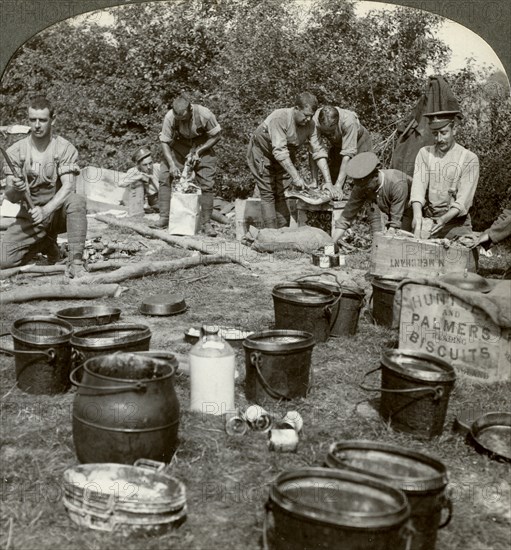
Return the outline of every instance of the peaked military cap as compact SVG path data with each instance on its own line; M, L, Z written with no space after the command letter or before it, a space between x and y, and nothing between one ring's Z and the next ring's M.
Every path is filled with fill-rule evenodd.
M355 180L365 178L375 171L379 164L379 160L376 154L372 152L364 152L356 155L348 162L346 171L347 175Z

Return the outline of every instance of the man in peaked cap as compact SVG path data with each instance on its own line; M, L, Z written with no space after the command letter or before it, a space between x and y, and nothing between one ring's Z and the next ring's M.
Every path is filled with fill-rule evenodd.
M341 217L336 221L333 237L335 241L341 239L347 228L351 225L366 202L371 203L370 210L370 225L373 233L382 230L382 212L388 216L387 230L392 234L398 229L411 230L412 210L407 208L412 178L399 170L391 169L380 169L380 163L376 154L372 152L364 152L355 156L348 162L346 170L347 176L352 178L354 186Z
M456 143L456 120L461 114L456 110L428 112L424 116L429 118L429 127L435 139L435 144L421 148L416 157L410 200L413 211L413 219L412 226L416 237L421 237L423 218L432 218L433 228L430 233L430 237L451 239L472 234L472 229L469 211L472 204L479 177L479 158L472 152Z
M122 181L118 184L122 187L134 186L142 184L144 187L144 193L148 206L145 210L149 213L152 212L159 212L158 203L158 196L160 165L153 162L151 151L146 147L139 147L132 156L132 161L137 165L129 169Z

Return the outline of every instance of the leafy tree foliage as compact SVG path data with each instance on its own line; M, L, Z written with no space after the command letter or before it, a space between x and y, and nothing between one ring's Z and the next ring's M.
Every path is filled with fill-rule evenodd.
M449 49L433 35L441 19L425 12L403 8L357 17L354 0L311 0L305 4L296 0L178 0L119 6L110 10L115 22L105 27L90 18L79 25L64 21L35 36L21 47L8 67L0 85L2 123L24 120L27 97L34 92L46 92L58 109L58 131L78 146L82 162L123 170L129 168L131 152L140 144L149 144L158 158L161 122L173 98L182 91L212 109L225 131L217 147L220 165L216 191L227 198L248 196L254 185L245 164L245 151L251 133L274 108L293 106L296 94L306 89L316 94L321 103L331 103L356 111L364 125L372 132L376 143L392 143L392 130L424 91L431 66L440 73L449 57ZM478 214L491 196L500 196L506 180L505 164L511 157L505 137L510 121L510 105L504 97L476 102L474 98L486 98L490 87L481 84L482 75L470 67L452 77L454 91L462 101L468 123L461 133L465 143L484 158L481 181L476 202L478 223L486 220ZM493 75L492 90L496 90L503 75ZM467 128L477 120L476 132Z

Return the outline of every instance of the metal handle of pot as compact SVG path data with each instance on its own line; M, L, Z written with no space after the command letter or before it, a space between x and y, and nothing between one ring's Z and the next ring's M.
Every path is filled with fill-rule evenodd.
M342 283L338 278L336 274L328 272L322 272L318 274L313 274L305 275L296 279L295 278L295 282L299 282L303 280L308 278L322 276L324 275L332 277L335 279L339 286L342 286ZM321 282L319 281L314 281L319 283Z
M262 358L261 353L256 351L257 352L251 352L250 356L251 364L255 367L257 375L264 389L269 395L275 399L280 399L289 400L289 397L273 389L266 380L263 375L260 369L262 362Z
M433 387L425 386L415 388L399 389L394 390L381 388L374 388L363 385L367 376L381 369L381 366L380 366L364 374L363 381L358 385L362 390L369 391L391 393L408 393L425 392L429 392L433 394L435 400L439 400L443 396L444 392L444 388L440 386Z
M332 318L332 313L335 307L339 302L342 296L342 288L339 294L339 295L330 305L325 307L324 310L325 315L329 324L329 327L331 330L337 320L339 313L339 309L337 310L337 314L336 316Z
M77 365L83 363L83 362L85 358L84 354L75 348L72 348L71 355L71 361L73 365Z
M418 534L413 526L413 522L409 519L406 523L401 526L399 533L399 538L406 540L406 545L405 550L411 550L414 535Z
M54 348L47 348L46 350L36 351L30 351L16 350L9 348L5 348L0 345L0 351L8 355L12 356L20 354L25 355L43 355L47 356L48 360L51 362L55 360L56 356L56 352ZM9 332L4 334L0 334L0 338L11 334Z
M443 510L447 510L447 516L445 520L439 524L438 529L445 527L449 524L452 518L453 508L453 504L450 495L443 494L440 499L440 503Z
M83 388L93 390L99 393L97 395L102 395L106 392L117 393L129 391L146 391L147 387L144 383L138 382L132 385L120 386L95 386L84 384L75 379L75 374L85 366L82 364L72 370L69 376L71 383L75 386L79 388Z
M290 400L291 398L273 389L266 380L263 375L260 369L262 362L262 356L260 352L255 351L250 353L250 358L251 364L255 367L257 375L261 384L263 388L269 395L275 399L282 400ZM311 368L310 380L306 391L306 395L308 395L313 385L313 372Z
M136 467L143 468L153 471L160 472L166 467L166 463L159 461L151 460L153 459L140 458L135 461L133 465Z

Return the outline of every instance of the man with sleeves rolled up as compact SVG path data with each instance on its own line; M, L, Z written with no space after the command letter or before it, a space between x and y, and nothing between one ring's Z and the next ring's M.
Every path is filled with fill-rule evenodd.
M15 143L6 151L15 171L6 163L4 170L7 177L5 194L8 200L14 203L21 203L21 207L14 224L10 226L3 235L0 258L1 269L28 264L39 252L47 254L50 264L59 260L59 252L56 241L58 234L67 232L69 253L66 272L67 276L76 278L87 274L83 259L83 254L87 229L86 198L75 193L75 175L79 173L77 149L68 141L52 132L55 119L53 107L44 96L36 96L29 102L28 113L31 134ZM28 203L31 199L33 206Z
M306 185L295 166L297 148L308 142L311 152L323 174L325 185L331 186L331 182L326 159L327 153L319 142L312 117L317 107L317 98L312 94L303 91L296 99L294 107L277 109L271 113L255 131L250 140L247 151L247 165L256 179L256 184L260 193L263 222L265 228L279 228L288 227L290 220L290 212L286 201L285 192L290 185L302 190Z
M172 108L165 116L160 137L163 156L160 173L159 203L160 217L157 227L166 227L169 222L171 191L171 184L174 178L179 178L187 161L193 168L197 183L201 189L200 203L201 207L201 231L209 236L217 236L211 222L211 216L214 204L214 198L213 187L217 161L214 146L221 138L221 128L212 112L204 106L192 103L182 94L173 101Z
M469 212L479 179L479 160L475 154L455 142L456 130L456 119L460 111L440 111L425 114L429 119L429 126L435 140L435 145L421 148L416 157L410 200L413 210L413 219L412 226L416 237L420 237L424 219L432 219L433 226L429 236L435 238L454 238L473 234Z

